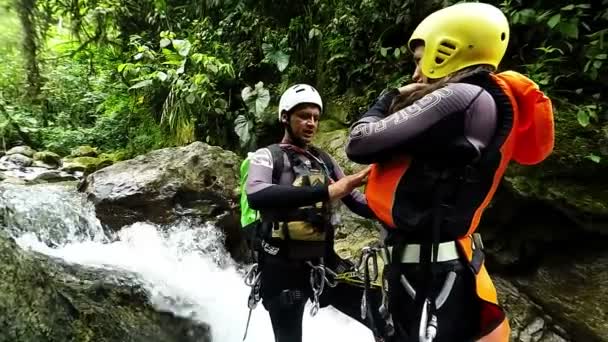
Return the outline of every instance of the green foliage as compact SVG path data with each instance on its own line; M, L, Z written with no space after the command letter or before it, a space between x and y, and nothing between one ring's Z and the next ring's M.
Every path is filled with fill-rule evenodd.
M123 150L129 156L159 147L178 145L200 140L243 152L256 147L265 128L275 124L272 113L282 91L295 82L309 82L322 92L327 109L337 113L326 113L346 125L370 104L382 90L409 82L414 67L406 43L415 25L432 11L458 1L366 0L356 2L344 0L314 0L298 2L283 0L207 0L185 1L148 0L87 0L72 2L49 0L37 2L36 19L42 85L39 103L30 102L24 90L26 65L21 54L21 28L16 11L0 7L0 23L6 27L0 34L0 56L7 62L0 65L0 91L5 102L6 114L0 114L0 130L9 144L28 136L36 144L62 152L85 142L106 150ZM511 22L511 40L502 68L523 72L536 81L555 103L559 131L567 121L602 142L608 140L605 111L608 102L602 89L608 81L606 38L608 19L608 1L495 0L490 2L502 8ZM608 158L608 152L594 144L585 144L580 152L589 162L604 163Z
M232 66L215 57L205 53L200 43L193 44L187 39L176 39L173 32L161 32L158 51L156 50L138 36L131 36L132 57L130 62L119 65L118 70L129 85L129 90L135 90L141 104L147 104L152 111L161 103L159 112L162 124L167 127L177 144L186 144L195 140L195 126L199 125L205 132L208 137L218 137L220 132L215 131L213 127L226 112L228 105L215 85L225 79L234 77Z
M271 117L266 109L268 107L270 99L270 93L268 89L264 88L263 82L258 82L253 89L249 86L243 89L241 93L241 96L248 109L247 113L239 115L234 121L235 133L239 136L241 147L247 147L254 148L256 140L254 134L256 126L262 125L266 122L268 122Z

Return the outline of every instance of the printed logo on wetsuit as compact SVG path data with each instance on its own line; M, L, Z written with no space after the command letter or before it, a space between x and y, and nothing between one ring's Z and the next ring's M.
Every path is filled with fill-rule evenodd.
M257 151L250 157L250 162L252 165L256 165L271 168L273 167L273 163L272 156L269 150L265 148Z
M358 125L354 127L350 135L350 138L355 139L363 136L367 136L373 133L378 133L383 131L389 127L398 125L421 114L437 105L441 100L454 94L453 90L447 87L440 88L416 101L411 105L404 108L379 121Z

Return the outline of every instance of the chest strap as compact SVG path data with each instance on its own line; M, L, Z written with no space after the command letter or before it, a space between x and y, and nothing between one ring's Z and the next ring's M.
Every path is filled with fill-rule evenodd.
M459 255L457 245L455 241L449 241L447 242L439 243L436 262L442 262L455 260L459 259ZM401 256L396 256L400 263L420 263L421 257L421 252L422 246L419 244L405 244L402 251ZM394 255L392 246L388 246L387 248L390 254L390 255Z

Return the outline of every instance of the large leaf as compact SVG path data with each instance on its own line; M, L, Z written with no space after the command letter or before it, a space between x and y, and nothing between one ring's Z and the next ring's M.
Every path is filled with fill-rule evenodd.
M584 109L579 109L577 113L577 120L581 126L585 127L589 125L590 121L589 119L590 119L588 114L587 111L583 110Z
M186 98L186 102L189 104L193 104L195 102L196 98L196 97L193 93L189 93L187 97Z
M171 40L166 38L162 38L160 42L160 46L161 48L165 48L171 44Z
M235 126L234 128L235 132L239 137L241 146L245 146L250 142L251 138L251 132L253 128L253 123L244 116L240 114L234 121Z
M264 53L266 61L276 64L279 71L281 72L289 65L290 56L284 52L280 50L275 48L272 44L264 43L262 45L262 49Z
M162 82L166 81L168 77L169 76L165 73L161 71L160 70L157 74L158 79Z
M560 32L570 38L572 38L577 39L579 34L577 23L578 22L572 21L565 21L560 24L559 27Z
M547 23L550 28L553 28L560 22L561 18L561 14L558 13L551 17Z
M191 43L187 40L173 40L172 42L174 47L181 56L186 57L187 57L190 51L191 47Z
M253 112L256 117L261 120L262 116L270 101L270 95L269 90L263 87L263 82L258 82L255 86L255 90L250 87L243 88L241 95L248 108L250 112Z
M277 65L278 70L281 72L285 70L289 63L290 56L288 55L282 51L274 51L268 55L268 58Z
M138 89L142 88L147 87L153 84L153 82L151 79L147 79L139 82L129 88L130 90L133 89Z
M596 163L600 163L601 161L601 157L592 153L588 155L587 154L586 158Z

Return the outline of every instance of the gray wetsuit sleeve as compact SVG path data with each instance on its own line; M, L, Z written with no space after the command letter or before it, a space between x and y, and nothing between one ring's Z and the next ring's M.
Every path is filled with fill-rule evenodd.
M399 111L385 117L366 114L359 120L352 125L346 149L347 156L356 163L369 164L386 159L389 154L397 152L406 153L410 152L414 145L423 143L433 147L433 141L424 142L419 140L429 131L441 128L444 132L434 132L431 136L446 136L458 134L463 134L468 141L478 149L486 147L494 132L496 125L496 105L491 96L479 86L462 83L455 83L436 90L409 106ZM464 122L459 122L457 126L439 125L451 116L462 113Z

